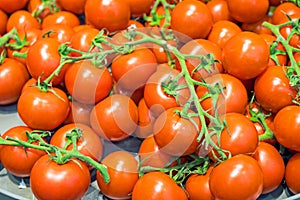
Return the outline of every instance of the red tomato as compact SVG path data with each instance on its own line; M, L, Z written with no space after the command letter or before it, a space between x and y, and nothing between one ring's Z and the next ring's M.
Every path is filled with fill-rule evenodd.
M6 32L6 27L8 19L8 15L2 10L0 8L0 35L4 35Z
M240 22L244 22L249 23L254 22L259 20L265 16L269 8L269 0L227 0L227 2L230 14L234 19Z
M86 21L94 26L99 29L103 29L103 28L107 29L110 33L116 31L121 30L126 28L130 19L130 7L127 2L128 1L120 0L108 0L110 1L102 0L87 0L85 6L85 13Z
M273 13L272 17L272 21L275 25L279 24L282 19L286 19L286 15L290 15L289 16L296 14L300 12L300 8L295 4L291 2L284 2L282 3L276 7Z
M84 196L88 189L90 184L90 173L86 165L82 162L73 158L64 164L59 164L50 159L49 155L45 155L38 160L33 167L30 176L30 186L32 191L34 195L37 199L49 200L58 199L69 199L80 200Z
M103 177L98 170L96 174L97 183L101 192L106 196L113 199L130 199L132 191L138 179L138 163L133 155L125 151L117 151L109 154L100 162L107 167L110 178L110 183L105 183Z
M195 39L206 38L210 31L213 24L213 19L211 14L207 6L203 2L195 0L185 0L187 1L182 1L176 5L172 12L171 17L171 27L173 30L185 35L193 39Z
M274 122L274 133L275 137L280 144L292 150L299 151L300 151L300 139L298 136L300 129L300 107L296 105L290 105L292 106L287 106L283 108L275 115Z
M105 67L98 67L94 65L91 61L83 61L75 62L70 66L66 72L65 77L65 82L66 88L73 98L77 101L86 104L94 104L100 101L109 95L112 88L112 78L107 68Z
M269 48L267 44L258 34L250 32L245 31L240 33L239 33L234 36L229 40L228 40L224 46L222 54L223 67L228 73L240 79L249 79L257 77L260 74L266 69L268 64L270 52L269 53Z
M143 98L139 101L138 106L138 126L135 132L135 135L140 138L146 138L151 135L152 135L153 131L153 124L155 119L152 114L145 102L144 98Z
M285 169L285 165L283 159L280 154L274 146L270 144L264 142L260 142L253 156L257 161L263 173L263 189L262 193L265 194L271 192L277 188L281 183L284 177Z
M262 192L263 188L263 174L257 161L253 158L249 156L241 154L242 155L237 155L223 162L214 168L210 174L209 185L211 192L216 199L228 199L232 200L247 199L257 199Z
M28 1L29 0L0 0L0 9L6 12L7 13L12 13L25 7Z
M72 37L74 34L75 33L71 27L61 24L54 24L56 25L52 25L43 29L41 34L40 37L41 38L43 37L56 39L58 42L62 44L63 43L70 42Z
M133 101L133 100L128 97L124 95L119 94L115 94L108 97L101 101L92 109L90 117L90 123L92 127L96 132L100 136L108 140L115 141L119 141L124 139L128 137L135 131L138 121L138 114L137 107Z
M111 68L113 77L116 81L117 87L124 88L125 90L134 91L139 88L144 86L149 77L156 71L157 61L155 56L150 49L145 48L143 49L139 49L135 50L131 53L121 55L115 58L112 62Z
M257 21L250 23L243 23L241 27L244 31L250 31L259 34L263 34L261 33L272 35L272 33L270 29L263 26L263 22L267 22L272 23L272 18L267 13L263 18Z
M27 11L23 10L19 10L11 14L8 19L6 27L6 31L8 32L14 28L15 28L18 30L26 30L34 28L39 28L40 26L39 22Z
M41 0L29 0L27 6L27 10L34 15L38 15L34 17L36 17L43 20L46 16L50 15L52 11L48 8L50 7L45 6L44 2ZM54 7L56 6L59 10L60 8L56 0L54 4L52 0L52 5L50 5ZM40 12L39 14L37 13Z
M43 19L42 24L42 29L43 29L50 26L57 24L61 24L67 26L74 27L79 25L80 23L80 21L78 17L74 14L70 12L66 11L61 11L47 16Z
M17 101L21 94L22 89L24 85L29 79L29 73L28 73L26 68L23 64L16 60L9 58L5 58L3 62L0 66L0 89L1 87L0 94L0 105L7 105L13 103Z
M241 28L236 24L230 21L226 20L221 20L213 24L212 29L208 36L208 40L214 42L220 46L222 48L223 48L226 42L231 38L237 34L241 32Z
M86 0L57 0L57 1L64 11L65 10L71 12L75 14L83 14L84 12L84 8L86 1Z
M183 118L179 113L175 113L182 111L182 107L174 107L168 109L164 112L158 116L154 123L153 128L153 132L154 138L161 151L162 151L173 156L181 156L188 155L195 152L199 144L197 140L198 134L201 127L200 122L198 118L194 117L190 119Z
M2 146L2 148L0 152L1 162L8 172L18 177L29 177L32 168L36 161L42 156L46 154L46 152L39 150L30 148L26 148L19 146ZM26 132L30 132L33 130L25 126L14 126L16 127L11 128L4 133L2 137L5 139L7 137L13 138L22 141L28 141L28 136L27 138Z
M232 21L233 19L230 14L228 7L227 1L225 0L210 0L212 1L208 1L207 4L206 4L212 15L214 23L219 21L222 20L228 20Z
M126 0L128 5L129 5L132 18L133 17L140 17L144 15L149 13L151 8L154 3L154 0Z
M293 104L292 100L293 100L297 92L290 86L289 81L287 77L283 68L278 66L269 66L261 75L257 77L254 86L254 90L257 102L266 110L275 113L277 112L285 106Z
M296 153L291 157L287 163L285 173L285 180L287 185L289 189L292 193L297 194L300 192L300 182L299 177L300 179L300 173L299 169L300 165L300 153Z
M26 125L33 129L44 130L52 130L56 128L64 122L69 112L69 102L66 94L61 90L57 88L52 88L45 92L36 87L32 87L30 88L26 88L20 97L17 105L18 113L20 117Z
M166 198L170 199L174 199L187 200L188 198L186 194L183 189L176 184L168 175L162 172L150 172L139 178L139 179L136 183L133 190L132 196L132 200L165 200Z
M186 192L188 193L189 199L190 200L212 200L214 199L210 190L209 185L209 179L211 171L212 171L213 167L209 167L205 174L193 174L187 178L187 180L185 186Z
M70 111L68 116L64 124L75 123L79 123L84 124L89 126L90 124L90 113L93 107L93 105L85 104L84 104L74 100L70 101Z
M82 154L90 157L96 161L100 161L101 158L103 153L103 145L98 135L88 126L83 124L76 123L70 123L72 124L65 125L60 128L56 131L55 132L51 138L50 143L52 145L54 145L61 148L65 148L71 151L74 147L73 144L65 145L68 144L68 139L67 134L70 134L75 128L80 130L81 132L81 136L77 141L77 147L78 151Z
M292 37L289 40L289 44L294 47L297 48L299 45L300 47L300 38L299 34L294 32L294 27L293 25L289 25L281 28L280 31L281 35L286 39L289 37ZM299 8L299 12L293 15L290 15L291 20L295 22L297 24L299 20L300 16L300 10ZM290 20L286 17L279 21L279 24L283 24L289 21ZM292 36L289 35L293 34L292 35Z

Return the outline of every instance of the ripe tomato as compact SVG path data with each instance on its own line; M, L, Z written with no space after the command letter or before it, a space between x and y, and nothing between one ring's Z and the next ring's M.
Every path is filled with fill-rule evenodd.
M132 18L133 17L140 17L144 15L149 13L152 6L154 2L154 0L126 0L128 5L129 5Z
M263 22L267 22L272 23L272 18L267 13L263 18L257 21L250 23L243 23L241 27L243 29L241 30L253 32L259 34L263 34L261 33L272 35L272 33L270 29L266 27L262 26Z
M126 28L130 19L130 7L127 2L128 1L120 0L108 0L110 1L102 0L87 0L85 6L85 13L86 21L94 26L99 29L103 29L103 28L107 29L110 33L113 32L124 29Z
M0 9L0 35L4 35L6 32L6 25L8 20L8 16L4 11Z
M249 79L257 77L260 74L266 69L268 64L270 52L269 53L269 48L267 44L258 34L250 32L244 31L237 34L227 41L223 49L222 56L223 66L226 71L231 74L240 79Z
M297 194L300 192L300 179L299 181L300 175L299 171L300 163L300 153L296 153L289 159L286 166L285 175L285 180L287 185L289 189L292 193Z
M183 189L176 184L173 179L172 179L166 174L162 172L150 172L139 178L139 179L134 187L132 195L132 200L162 200L166 199L167 196L168 198L169 199L175 199L186 200L188 199L186 194Z
M29 74L26 68L23 64L16 60L9 58L5 58L3 62L0 66L0 89L1 87L0 94L0 105L7 105L13 103L17 101L21 94L22 89L24 85L29 79Z
M44 18L42 22L42 29L43 29L50 26L57 24L61 24L67 26L74 27L80 25L80 21L78 17L74 14L70 12L66 11L62 11L52 14L49 15Z
M49 8L45 8L44 2L41 0L28 0L27 9L30 13L35 14L37 14L34 12L39 12L41 13L37 16L36 17L42 20L47 16L51 14L51 12ZM55 1L55 5L51 4L53 5L51 6L55 6L59 9L61 9L62 8L58 5L57 1ZM40 12L41 11L43 12Z
M70 145L68 142L68 138L67 134L70 134L75 128L79 129L80 132L81 130L81 136L77 141L77 147L78 151L82 154L90 157L96 161L100 161L101 158L103 153L103 145L98 135L88 126L83 124L76 123L70 123L72 124L65 125L60 128L56 131L55 132L51 138L50 143L51 144L61 148L65 148L69 150L71 150L74 148L72 142Z
M212 170L209 181L209 185L211 192L216 199L229 199L233 200L244 199L257 199L262 192L263 188L263 174L258 163L255 159L250 156L241 154L232 157L218 165Z
M2 148L0 152L1 162L8 172L18 177L29 177L30 173L31 170L36 161L42 156L46 154L46 152L39 150L30 148L26 148L19 146L2 146ZM22 141L28 141L28 136L27 138L26 132L30 132L33 130L25 126L16 126L11 128L4 133L2 137L5 139L7 137L13 138Z
M159 116L163 111L169 108L176 107L182 105L184 105L190 96L190 92L187 88L183 88L177 89L178 85L186 85L186 81L182 78L175 81L175 77L179 75L179 71L171 68L165 65L157 66L157 71L150 76L146 83L144 90L144 99L148 107L155 117Z
M29 0L0 0L0 9L4 11L9 14L10 13L12 13L18 10L20 10L25 7L28 1Z
M116 82L116 86L132 92L139 88L144 86L149 77L156 71L157 61L155 56L152 51L146 48L142 48L144 49L139 49L135 50L131 53L118 56L112 62L111 68L113 77Z
M63 43L70 42L71 39L75 32L74 31L71 27L63 25L64 24L56 24L51 26L50 26L43 29L41 33L40 38L44 37L48 38L52 38L57 40L58 42L62 44Z
M284 2L282 3L276 7L273 13L272 18L272 23L276 25L279 24L282 19L286 19L286 15L290 15L289 16L296 14L300 12L300 8L295 4L291 2Z
M282 27L280 30L281 35L286 39L290 37L289 42L290 45L296 48L299 46L300 46L300 38L299 34L294 32L293 27L295 26L289 25ZM296 24L300 17L300 10L299 8L299 12L295 14L290 16L291 20L295 22ZM289 20L287 17L282 19L279 22L279 24L283 24L289 21ZM290 36L291 35L293 36Z
M77 101L86 104L93 104L97 103L103 99L108 96L112 88L112 78L107 68L105 67L97 67L90 61L83 60L85 61L74 62L67 70L65 76L65 84L66 88L73 98Z
M213 18L213 22L215 23L221 20L228 20L232 21L233 19L230 14L228 7L227 1L225 0L212 0L208 2L206 4Z
M290 105L292 106L287 106L283 108L275 115L274 122L274 133L275 137L280 144L292 150L299 151L300 151L300 140L298 136L300 129L300 107L296 105Z
M143 139L153 134L153 124L155 119L152 114L150 110L146 104L144 98L142 98L138 103L138 126L135 132L135 135L140 138Z
M62 8L62 9L73 13L79 15L79 14L83 14L84 12L84 5L85 7L86 0L75 0L77 1L71 0L57 0L57 2Z
M259 20L265 16L269 8L269 0L227 0L228 8L231 16L236 20L240 22L244 22L249 23L254 22Z
M124 95L119 94L115 94L106 98L98 103L92 110L90 116L90 123L92 127L96 132L100 136L108 140L115 141L119 141L124 139L128 137L135 131L138 121L138 114L137 107L133 101L133 100L128 97Z
M77 123L84 124L89 126L90 124L90 113L93 107L93 105L88 104L84 104L79 102L75 100L71 100L73 101L70 101L70 110L69 114L64 123L65 124L73 123Z
M195 152L197 147L199 144L197 140L198 134L201 127L199 119L196 117L190 118L192 119L187 119L183 117L175 111L181 112L183 107L174 107L168 109L164 112L158 116L154 123L153 128L153 132L154 138L161 151L162 151L173 156L181 156L188 155ZM191 113L193 111L188 111Z
M14 28L15 28L18 30L24 30L26 31L28 29L37 28L37 30L40 26L39 22L27 11L23 10L19 10L11 14L8 19L6 27L6 31L8 32Z
M41 130L52 130L56 128L64 122L69 112L69 102L66 94L61 90L57 88L52 88L45 92L36 87L32 87L30 88L26 88L22 93L19 99L17 107L18 113L23 122L31 128Z
M278 66L269 66L263 73L256 78L254 86L254 90L257 102L266 110L275 113L277 112L285 106L293 104L292 100L295 97L296 93L295 89L290 86L289 81L287 77L283 68Z
M101 162L101 163L107 167L108 173L110 177L110 183L105 183L103 177L98 170L96 174L97 183L101 192L106 196L113 199L130 199L133 189L138 179L138 163L133 155L125 151L116 151L107 155Z
M256 159L263 173L263 189L262 193L265 194L271 192L277 188L281 183L284 177L285 167L285 165L282 157L275 147L272 145L264 142L260 142L255 152L252 156Z
M193 174L187 178L187 180L185 186L186 191L188 194L190 200L212 200L214 199L210 190L209 185L209 180L210 174L213 168L212 166L210 167L209 167L205 174Z
M66 164L59 164L50 159L48 155L43 155L35 164L32 169L30 176L30 183L31 189L34 195L38 199L48 200L59 199L69 199L80 200L84 196L88 189L90 184L90 173L86 165L82 162L78 160L74 159L69 160Z
M207 39L210 41L214 42L220 46L222 48L223 48L226 42L231 38L237 34L241 32L241 28L236 24L233 22L226 20L221 20L213 24L211 32L209 34Z
M173 30L185 35L193 39L197 39L206 38L210 31L213 24L213 19L211 14L207 6L203 2L195 0L185 0L187 1L182 1L175 6L171 14L171 27Z

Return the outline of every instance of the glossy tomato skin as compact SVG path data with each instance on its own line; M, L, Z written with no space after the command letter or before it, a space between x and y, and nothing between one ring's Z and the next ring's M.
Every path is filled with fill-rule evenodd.
M116 151L107 155L101 162L101 163L107 167L110 178L110 182L105 184L103 177L98 170L96 174L97 183L101 192L106 196L113 199L130 199L132 191L138 179L139 179L138 174L138 163L134 156L128 152L124 151Z
M290 105L292 106L287 106L282 109L275 115L274 122L274 133L275 137L280 144L292 150L299 151L300 151L300 141L298 135L299 135L300 127L300 107L296 105Z
M291 2L284 2L277 6L273 13L272 17L272 21L275 25L281 23L279 22L283 19L286 19L286 14L290 16L296 14L300 12L300 8L298 6Z
M36 161L42 156L46 154L46 152L39 150L28 148L24 149L23 147L13 146L3 146L0 152L1 161L2 165L6 168L6 170L15 176L20 177L29 177L32 168ZM28 141L28 136L27 138L26 132L30 132L33 130L25 126L17 126L11 128L4 133L2 137L4 138L8 137L16 139L23 141Z
M223 48L222 55L223 66L225 70L228 73L240 79L249 79L257 77L260 74L267 68L268 63L270 54L268 45L266 43L258 34L246 31L244 31L237 34L227 41Z
M39 88L35 87L26 88L20 97L18 103L17 107L18 113L23 122L31 128L41 130L52 130L56 128L64 122L69 112L69 104L67 96L63 91L57 88L51 88L51 90L46 92L42 92Z
M233 19L230 14L228 7L227 1L225 0L212 0L208 2L206 4L211 13L213 18L213 22L216 23L217 21L224 20L228 20L232 21Z
M295 89L290 86L289 81L287 77L283 68L279 66L269 66L265 71L256 78L254 86L254 90L257 102L267 111L271 112L276 113L285 106L292 105L293 103L292 101L296 94Z
M285 165L282 157L276 148L272 145L264 142L260 142L253 156L257 161L263 173L263 189L262 193L265 194L271 192L277 188L281 183L284 177L285 169Z
M53 25L52 25L43 29L41 33L40 38L44 37L48 38L52 38L56 39L59 43L64 44L62 43L70 42L71 39L74 33L74 31L71 27L63 25L64 24L55 24Z
M195 0L186 0L188 1L183 1L177 4L173 10L171 14L171 27L173 30L185 35L189 37L190 38L195 39L206 38L210 31L213 24L213 19L211 14L207 6L203 2Z
M7 13L12 13L25 7L28 1L29 0L1 0L0 3L0 9L6 12Z
M8 16L1 8L0 10L0 35L2 35L6 33L6 26L8 18Z
M227 1L228 5L228 8L231 16L236 20L240 22L244 22L249 23L257 21L265 16L268 10L269 6L269 0L229 0Z
M112 0L108 1L100 0L87 0L85 6L85 11L86 21L94 26L99 29L106 28L109 32L113 32L119 30L125 29L130 19L130 7L126 1L120 0Z
M40 25L38 21L27 11L23 10L19 10L11 14L8 19L6 27L6 31L8 32L14 28L15 28L18 30L25 30L33 28L40 28Z
M80 25L80 21L78 17L74 14L70 12L66 11L61 11L47 16L45 17L42 23L42 29L43 29L50 26L57 24L61 24L67 26L74 27Z
M288 161L286 166L285 175L285 179L287 186L292 193L297 194L300 192L300 181L299 179L300 175L299 171L300 163L300 153L297 153L293 155L292 156Z
M147 137L152 135L153 133L153 124L155 119L153 115L148 107L145 102L144 98L142 98L138 103L138 126L135 132L135 135L140 138L142 139L147 138Z
M186 194L183 189L178 186L168 175L162 172L149 172L141 177L139 179L134 187L132 195L132 200L165 200L166 198L170 199L174 199L187 200L188 198Z
M84 8L86 1L87 0L76 0L74 3L74 0L57 0L58 4L62 7L62 9L73 13L76 14L83 14L84 12Z
M112 84L113 82L112 77L106 67L98 67L90 61L78 61L80 62L73 63L67 70L65 74L64 82L67 90L75 100L81 103L88 104L93 104L97 103L108 96L112 88Z
M256 199L261 195L263 188L263 174L256 160L250 156L242 154L234 156L233 157L223 162L217 166L213 169L210 175L209 183L210 189L215 199L226 199L230 200L251 199Z
M68 141L67 134L71 133L75 128L80 130L81 132L81 136L77 141L77 147L78 151L82 154L90 157L96 161L100 161L101 158L103 153L103 146L102 142L97 134L88 126L83 124L76 123L70 123L72 124L65 125L60 128L56 131L55 132L51 138L50 143L51 144L61 148L65 148L65 147L70 150L72 150L74 146L70 144L66 147L66 145Z
M149 13L152 6L154 2L154 0L126 0L130 8L130 12L132 17L140 17L144 15L142 14L147 14Z
M31 189L34 195L38 199L48 200L59 199L69 199L80 200L88 190L90 183L90 173L86 165L82 162L78 160L74 159L69 160L66 164L59 164L53 161L48 155L43 155L35 164L32 169L30 176L30 183Z
M119 94L115 94L108 97L101 101L97 104L95 106L92 110L90 116L90 122L91 126L96 132L100 136L108 140L115 141L119 141L129 137L135 130L137 125L138 119L138 114L137 107L133 100L128 97L124 95Z
M84 124L89 126L90 124L90 113L93 107L93 105L80 103L74 100L73 100L71 101L70 102L70 111L64 123L65 124L73 123L77 123Z
M179 113L175 113L182 111L182 107L175 107L168 109L164 112L158 116L154 123L153 128L153 132L154 138L161 151L162 151L173 156L181 156L188 155L195 152L197 147L199 144L197 141L198 133L201 126L198 118L195 117L191 119L195 122L193 123L188 119L181 117Z
M0 105L7 105L13 103L17 101L21 94L22 89L24 85L29 79L29 74L26 68L23 64L16 60L9 58L5 58L3 62L0 66L0 89L1 87L0 94Z

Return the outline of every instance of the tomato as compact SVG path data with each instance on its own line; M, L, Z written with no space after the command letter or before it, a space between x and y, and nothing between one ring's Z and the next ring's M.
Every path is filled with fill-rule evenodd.
M215 74L222 73L223 71L221 53L222 51L220 47L216 44L215 43L208 40L202 39L197 39L189 41L180 48L180 52L184 54L193 55L200 55L205 56L209 53L213 55L213 60L217 60L217 62L215 62L209 66L209 69L204 68L196 70L194 69L201 63L201 59L190 58L186 59L187 61L187 66L190 73L195 80L201 80L206 78Z
M147 106L143 97L138 103L138 126L136 130L135 131L135 135L140 138L146 138L151 135L152 135L153 131L153 124L155 119L151 112Z
M269 66L262 74L257 77L254 86L254 90L257 102L266 110L275 113L277 112L285 106L293 104L292 100L295 97L296 93L295 89L290 86L289 81L287 77L283 68L278 66Z
M297 194L300 192L300 181L299 179L300 175L299 171L300 163L300 153L297 153L293 155L292 156L288 161L286 166L285 175L285 179L287 186L292 193Z
M292 150L299 151L300 151L300 141L298 136L300 128L300 107L296 105L290 105L292 106L287 106L283 108L275 115L274 122L274 133L275 137L280 144Z
M52 130L56 128L64 122L69 112L69 104L67 96L62 90L53 87L46 92L42 91L36 87L32 87L30 88L26 88L19 98L17 107L18 113L23 122L31 128L41 130Z
M116 151L107 155L101 162L105 166L107 167L110 178L110 183L105 183L103 177L98 170L96 174L97 183L101 192L106 196L113 199L130 199L132 191L138 179L138 163L133 155L125 151Z
M30 148L26 148L19 146L3 146L0 152L1 162L8 172L18 177L29 177L30 173L31 170L36 161L42 156L46 154L46 152L39 150ZM28 141L28 136L27 138L26 132L30 132L33 130L25 126L16 126L11 128L4 133L2 137L5 139L7 137L13 138L22 141ZM33 142L34 145L37 142Z
M6 33L6 25L8 20L8 16L4 11L0 9L0 35L2 35Z
M26 68L23 64L16 60L9 58L5 58L3 62L0 66L0 89L1 87L0 94L0 105L7 105L13 103L17 101L21 94L22 89L24 85L29 79L29 74Z
M228 199L232 200L247 199L257 199L262 192L263 188L263 174L258 163L255 159L250 156L240 154L233 157L223 162L215 167L210 174L209 185L211 192L216 199Z
M33 167L30 176L30 184L32 192L37 199L49 200L58 199L69 199L80 200L84 196L88 189L90 184L90 173L86 165L82 162L73 158L64 164L59 164L50 159L49 155L45 155L38 160Z
M108 140L115 141L119 141L124 139L130 136L135 130L137 125L138 119L138 114L137 107L133 101L133 100L128 97L124 95L119 94L115 94L106 98L98 103L92 110L90 116L90 123L93 129L102 137Z
M65 10L71 12L75 14L83 14L84 12L84 8L86 1L87 0L75 0L77 1L71 0L57 0L57 1L64 11Z
M236 20L240 22L242 22L249 23L257 21L264 17L266 15L269 8L269 0L227 0L228 8L231 16Z
M240 79L249 79L257 77L260 74L266 69L268 64L270 52L269 53L269 48L267 44L258 34L250 32L244 31L239 33L234 36L229 40L228 40L224 46L222 54L223 66L225 70L230 74Z
M77 101L86 104L94 104L100 101L109 95L112 88L112 78L107 68L105 67L98 67L94 65L91 61L83 61L75 62L70 66L66 72L65 77L65 84L66 88L73 98Z
M155 117L159 116L163 111L169 108L176 107L182 105L184 105L189 98L190 94L188 88L177 89L176 86L181 85L186 85L186 81L182 78L178 80L173 80L179 75L179 71L171 68L165 65L157 66L157 71L150 76L146 83L144 91L144 99L148 107ZM170 94L173 93L174 95ZM177 102L176 97L178 100Z
M299 34L295 33L294 34L293 25L289 25L281 28L280 31L281 35L286 39L288 39L288 37L292 37L289 40L289 44L294 47L297 48L299 45L300 47L300 38ZM291 20L295 22L296 24L300 17L300 10L299 8L299 12L293 15L290 15ZM286 17L279 21L279 24L283 24L289 21L290 20ZM292 35L292 36L289 35L293 34Z
M241 27L244 31L250 31L259 34L265 33L266 34L272 35L272 34L271 30L263 26L263 22L267 22L272 23L272 18L267 13L263 18L257 21L249 23L243 23Z
M28 52L26 62L28 70L31 76L36 79L41 78L41 81L43 81L47 78L52 74L54 70L56 70L60 63L60 59L61 57L58 51L60 44L58 41L52 38L44 38L37 40L31 47L30 45ZM56 77L55 75L51 82L52 82L53 85L57 85L63 82L65 71L69 65L65 65Z
M187 200L188 198L186 194L183 189L176 184L173 179L172 179L166 174L162 172L149 172L141 177L136 183L133 190L132 196L132 200L162 200L166 199L166 197L169 199L174 199Z
M66 11L61 11L47 16L43 19L42 24L42 29L43 29L50 26L57 24L61 24L67 26L74 27L79 25L80 23L80 21L78 17L74 14L70 12Z
M212 114L215 112L214 109L218 109L218 114L223 115L221 114L233 112L244 113L247 104L248 98L247 91L245 87L241 81L233 76L228 74L216 74L212 76L205 79L205 82L209 85L215 87L219 84L221 89L223 89L218 96L216 103L216 108L214 107L211 97L206 98L200 102L203 109L207 111ZM200 85L196 87L196 92L199 99L209 92L208 88Z
M171 27L173 30L185 35L193 39L197 39L206 38L210 31L213 24L213 19L211 14L207 6L203 2L195 0L185 0L187 1L182 1L175 6L171 14Z
M43 29L41 34L40 38L44 37L49 38L53 38L57 40L58 42L62 44L63 43L70 42L72 37L74 34L74 32L72 28L71 27L60 24L56 24L51 26L50 26Z
M149 13L151 8L154 3L154 0L126 0L128 5L129 5L132 18L133 17L140 17L144 15Z
M90 125L90 113L93 107L93 105L80 103L74 100L70 101L70 111L64 123L64 124L75 123L79 123L87 125Z
M77 141L77 148L80 153L86 156L90 157L96 161L100 161L102 157L103 151L103 145L98 135L88 126L83 124L76 123L70 123L72 124L65 125L60 128L56 131L55 132L51 138L50 143L52 145L54 145L61 148L65 148L69 150L71 150L74 148L73 144L66 145L68 144L68 139L67 134L71 133L75 128L79 129L80 132L81 130L81 136Z
M39 28L40 26L39 22L27 11L23 10L19 10L11 14L8 19L6 27L6 31L8 32L14 28L15 28L18 30L25 30L25 31L32 28Z
M25 7L28 1L29 0L0 0L0 9L6 12L7 13L12 13Z
M300 8L295 5L294 3L290 2L284 2L282 3L276 7L273 13L272 17L272 21L275 25L279 24L282 19L286 19L286 15L292 16L290 15L296 14L300 12Z
M184 118L180 114L175 112L176 111L180 112L183 109L180 107L175 107L168 109L164 112L158 116L154 123L153 128L153 132L154 138L161 151L174 156L182 156L190 154L195 152L198 145L199 145L197 139L200 127L201 127L199 119L196 117L189 119Z
M211 32L209 34L207 39L210 41L214 42L217 44L222 48L223 48L226 42L232 37L241 32L241 28L236 24L230 21L226 20L221 20L213 24Z
M169 63L167 62L171 59L175 59L174 53L173 55L172 52L169 52L170 54L168 57L167 53L164 48L155 44L149 44L153 46L150 48L154 54L156 58L158 63L162 64L165 63ZM168 45L175 46L176 46L176 41L172 40L166 40L168 44ZM153 27L151 31L154 32L155 28ZM158 36L160 36L159 33Z
M36 17L42 20L47 16L50 15L52 11L50 11L50 9L46 7L45 6L44 2L41 0L28 0L27 9L28 11L34 15L34 14L37 15L37 16ZM55 5L51 5L54 6L55 6L59 9L61 8L55 0ZM41 12L38 15L37 14L36 12Z
M209 180L210 174L213 168L212 166L210 167L209 167L205 174L193 174L187 178L187 180L185 186L186 191L188 194L190 200L204 200L202 199L208 200L212 200L214 199L210 190L209 185Z
M102 0L87 0L85 6L85 13L86 21L94 26L99 29L103 29L103 28L107 29L109 33L124 29L126 28L130 19L130 7L127 2L128 1L120 0L108 0L110 1Z
M126 90L133 91L139 88L144 86L149 77L156 71L157 61L155 56L151 50L145 48L143 49L139 49L135 50L131 53L118 56L112 62L111 68L113 77L116 81L117 86L125 89Z
M206 4L211 13L213 18L213 22L215 23L221 20L228 20L232 21L233 19L230 14L228 7L227 2L226 0L212 0L208 2Z
M274 146L270 144L264 142L260 142L253 156L257 161L263 173L263 189L262 193L265 194L271 192L277 188L281 183L284 177L285 169L285 165L283 159L280 154Z

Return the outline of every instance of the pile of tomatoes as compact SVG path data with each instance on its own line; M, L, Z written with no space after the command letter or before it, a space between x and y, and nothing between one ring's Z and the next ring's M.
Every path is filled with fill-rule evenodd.
M0 136L0 162L13 176L29 178L31 190L37 199L80 199L84 197L91 183L93 171L101 194L112 199L155 200L166 199L192 200L205 199L256 199L275 190L283 184L291 194L300 193L300 89L300 10L298 1L264 0L44 0L0 0L0 106L16 104L18 114L25 125L12 127ZM120 147L110 151L105 143L115 145L135 139L134 153Z

